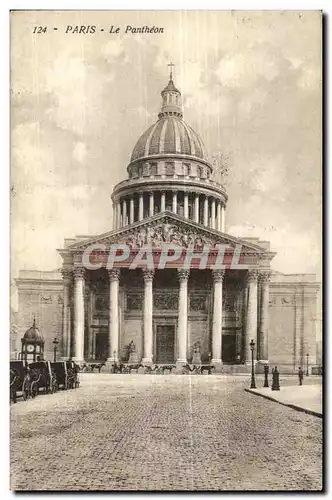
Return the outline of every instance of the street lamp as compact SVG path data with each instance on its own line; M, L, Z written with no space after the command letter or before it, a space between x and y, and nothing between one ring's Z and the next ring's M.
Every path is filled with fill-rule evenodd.
M55 337L53 341L54 349L53 347L54 353L54 362L56 362L56 358L57 346L59 343L59 342L56 337Z
M309 353L306 354L307 360L306 375L307 376L309 376Z
M254 363L254 355L255 343L253 339L251 339L250 346L251 351L252 355L252 364L251 379L251 383L250 388L252 389L256 389L255 380Z

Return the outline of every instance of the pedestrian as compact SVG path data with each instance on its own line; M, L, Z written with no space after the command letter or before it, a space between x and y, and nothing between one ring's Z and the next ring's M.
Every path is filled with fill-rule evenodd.
M300 366L298 370L299 384L300 386L303 385L303 379L304 373L302 368Z

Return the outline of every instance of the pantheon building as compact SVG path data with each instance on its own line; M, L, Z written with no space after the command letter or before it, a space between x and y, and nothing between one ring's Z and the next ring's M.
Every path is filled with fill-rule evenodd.
M129 344L134 345L135 356L143 365L160 364L182 365L193 360L194 351L200 355L202 362L212 361L217 371L230 372L248 371L251 361L250 340L255 341L254 358L258 366L267 363L278 366L284 372L296 372L299 366L316 364L316 334L319 327L318 302L319 285L313 275L285 275L272 270L274 254L269 243L255 238L237 238L227 233L227 194L224 186L213 180L213 169L201 138L183 119L180 91L176 88L171 75L168 83L161 93L161 106L157 120L141 135L133 149L127 169L127 178L117 184L112 194L113 226L106 234L65 239L60 253L63 262L61 270L47 272L37 271L21 271L17 283L19 299L17 338L12 339L12 357L19 355L21 338L36 316L37 325L45 340L45 359L52 359L54 336L60 341L58 354L64 359L70 358L80 362L107 361L106 366L115 361L128 362ZM199 258L193 258L187 268L171 258L162 269L152 269L142 263L133 270L131 263L145 244L151 248L154 261L161 257L161 250L165 244L173 244L183 249L194 248L197 252L206 245L210 248L209 259L220 245L227 249L222 262L232 262L240 248L239 266L200 266ZM110 268L104 265L88 270L82 259L86 249L99 247L107 250L93 253L102 259L114 245L125 245L130 249L129 256Z

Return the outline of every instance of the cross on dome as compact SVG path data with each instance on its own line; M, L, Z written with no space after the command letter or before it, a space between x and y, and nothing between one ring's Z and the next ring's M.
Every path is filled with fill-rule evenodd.
M175 63L174 65L171 61L167 66L170 67L170 80L172 80L173 73L172 75L172 72L174 66L175 68Z

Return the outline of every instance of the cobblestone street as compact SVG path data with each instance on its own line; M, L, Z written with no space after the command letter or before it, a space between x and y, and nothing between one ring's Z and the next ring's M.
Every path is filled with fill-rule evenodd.
M79 389L59 392L54 395L39 396L35 400L21 401L11 407L11 488L15 490L267 490L319 490L322 486L322 419L299 412L245 392L249 377L217 375L204 376L80 374L81 384Z

